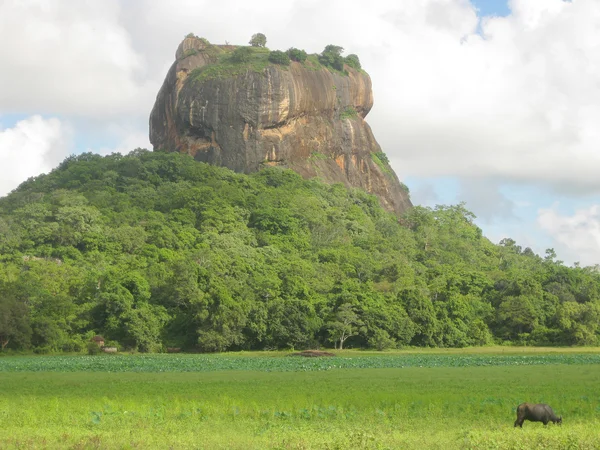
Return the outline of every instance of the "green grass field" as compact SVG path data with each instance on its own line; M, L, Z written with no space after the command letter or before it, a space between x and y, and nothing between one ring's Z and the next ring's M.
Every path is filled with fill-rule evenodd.
M345 351L342 358L287 358L278 353L207 355L142 355L83 357L0 357L0 448L71 448L75 449L150 448L328 449L463 448L559 449L600 448L600 361L598 352L556 351L537 349L504 353L499 349L375 354ZM526 422L523 429L513 429L516 405L524 401L549 403L563 419L563 427Z

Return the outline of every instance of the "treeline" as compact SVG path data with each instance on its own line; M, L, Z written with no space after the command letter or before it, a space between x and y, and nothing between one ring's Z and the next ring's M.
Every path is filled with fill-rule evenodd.
M595 268L565 267L550 249L543 258L507 239L496 245L490 242L473 223L474 216L461 205L431 208L415 207L400 220L380 207L376 198L361 191L304 179L291 171L270 168L248 176L200 163L185 155L137 150L126 156L85 154L68 158L53 172L27 181L0 202L0 341L2 348L45 352L85 350L91 336L102 334L110 345L142 351L159 351L167 346L200 351L348 346L383 349L404 346L457 347L495 343L550 345L597 345L600 321L600 275Z

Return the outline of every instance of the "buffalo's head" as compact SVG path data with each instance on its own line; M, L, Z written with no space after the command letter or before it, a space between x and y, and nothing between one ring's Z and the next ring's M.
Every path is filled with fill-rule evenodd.
M558 425L562 425L562 416L560 416L555 423Z

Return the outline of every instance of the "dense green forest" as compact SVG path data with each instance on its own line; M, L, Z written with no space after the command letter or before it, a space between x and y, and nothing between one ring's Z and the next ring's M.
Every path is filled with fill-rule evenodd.
M300 178L295 172L272 168L248 176L194 161L190 156L137 149L127 156L85 154L69 157L50 173L29 180L0 201L0 341L3 349L45 352L85 350L91 337L101 333L111 345L142 351L160 351L170 346L199 351L350 346L382 349L405 346L457 347L497 343L565 345L597 345L600 319L600 275L595 268L565 267L550 249L543 258L505 238L498 246L484 237L463 205L413 208L401 220L381 208L376 198L361 191Z

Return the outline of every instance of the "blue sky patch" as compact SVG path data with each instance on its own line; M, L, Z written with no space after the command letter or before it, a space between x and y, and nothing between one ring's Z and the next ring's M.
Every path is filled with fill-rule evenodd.
M502 17L510 15L511 11L506 0L471 0L471 4L472 4L477 8L479 17L492 16L500 16Z

